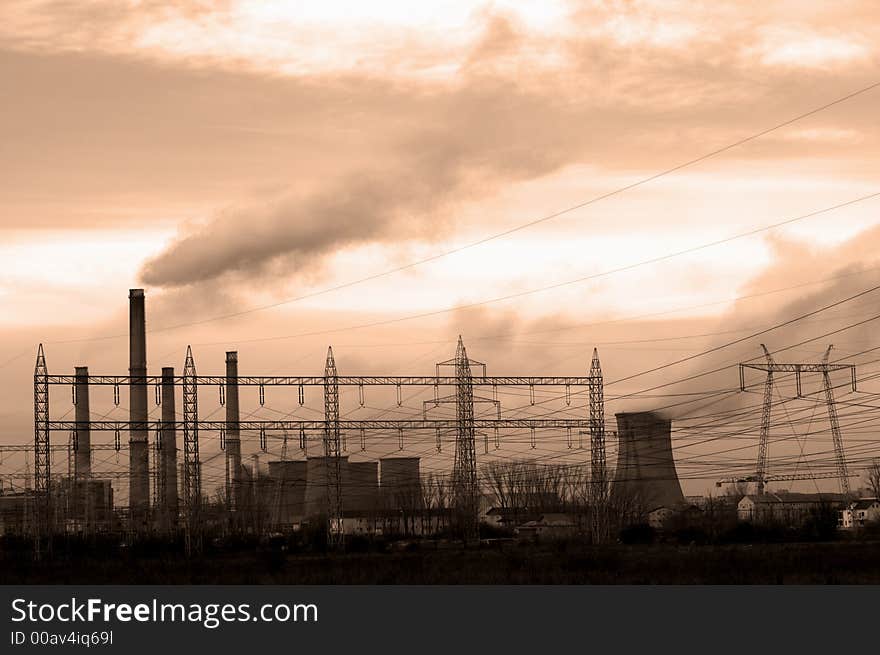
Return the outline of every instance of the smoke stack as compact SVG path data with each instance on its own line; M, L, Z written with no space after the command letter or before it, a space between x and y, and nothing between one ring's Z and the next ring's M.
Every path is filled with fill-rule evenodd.
M132 525L135 530L142 531L147 528L147 516L149 509L149 484L147 388L145 378L147 374L146 363L145 310L143 289L129 289L130 311L130 340L130 359L129 374L131 378L129 386L130 420L130 472L129 503Z
M76 442L77 446L74 461L74 473L76 480L88 480L91 475L91 466L90 419L90 409L88 375L88 367L75 367L75 395L76 399L75 420L77 424L76 435Z
M238 363L237 352L231 351L226 353L226 462L230 475L230 509L235 510L241 507L242 494L241 475L241 462L239 392L238 387Z
M166 531L172 528L176 522L179 504L177 482L177 445L175 424L176 420L174 374L174 367L163 367L162 372L162 429L160 435L161 456L160 461L162 472L162 489L160 489L160 501L162 505L162 515L163 527Z
M618 455L615 479L611 489L612 500L636 502L644 511L650 511L658 507L672 507L685 501L675 467L671 444L671 421L653 412L616 413L618 429Z

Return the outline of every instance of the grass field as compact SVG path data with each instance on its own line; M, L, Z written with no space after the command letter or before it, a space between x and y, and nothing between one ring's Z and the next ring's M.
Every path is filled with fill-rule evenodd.
M690 546L654 545L587 547L574 543L540 544L507 544L502 548L495 547L434 549L423 546L399 552L375 552L355 554L294 554L255 548L233 552L215 552L188 561L177 552L131 553L100 557L84 552L64 554L57 551L53 559L37 563L27 558L4 552L0 580L3 584L463 584L880 584L880 542L852 542Z

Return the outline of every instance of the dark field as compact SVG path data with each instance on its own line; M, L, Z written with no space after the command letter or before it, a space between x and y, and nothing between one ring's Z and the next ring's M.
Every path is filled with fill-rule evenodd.
M105 558L87 554L65 555L57 552L52 559L38 563L7 550L2 556L1 582L43 584L87 583L96 584L880 584L880 542L839 542L702 546L649 545L589 547L573 543L537 545L505 544L503 548L495 547L437 549L423 546L399 552L334 555L282 553L276 550L247 549L236 552L216 552L189 561L177 551L151 555L120 553Z

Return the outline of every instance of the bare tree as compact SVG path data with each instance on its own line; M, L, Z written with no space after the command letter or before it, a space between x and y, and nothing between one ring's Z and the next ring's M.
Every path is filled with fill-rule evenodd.
M866 483L873 497L880 499L880 460L874 459L870 465L866 470L865 477Z

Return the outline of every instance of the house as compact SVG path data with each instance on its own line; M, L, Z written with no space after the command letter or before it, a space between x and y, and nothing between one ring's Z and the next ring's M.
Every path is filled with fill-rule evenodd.
M487 511L482 519L482 522L496 527L505 527L509 528L530 521L538 520L542 516L543 512L530 509L526 507L517 506L515 507L493 507Z
M740 521L760 524L775 523L790 526L799 526L814 513L826 507L834 509L838 509L846 503L846 497L840 494L766 493L759 495L750 494L743 497L737 505L737 516Z
M880 522L880 500L873 498L864 498L856 501L841 512L841 522L840 524L843 529L851 529L864 526L871 523Z
M537 520L528 521L515 529L515 534L519 537L525 539L546 539L561 538L574 535L577 531L577 524L574 518L568 514L556 513L542 514Z

